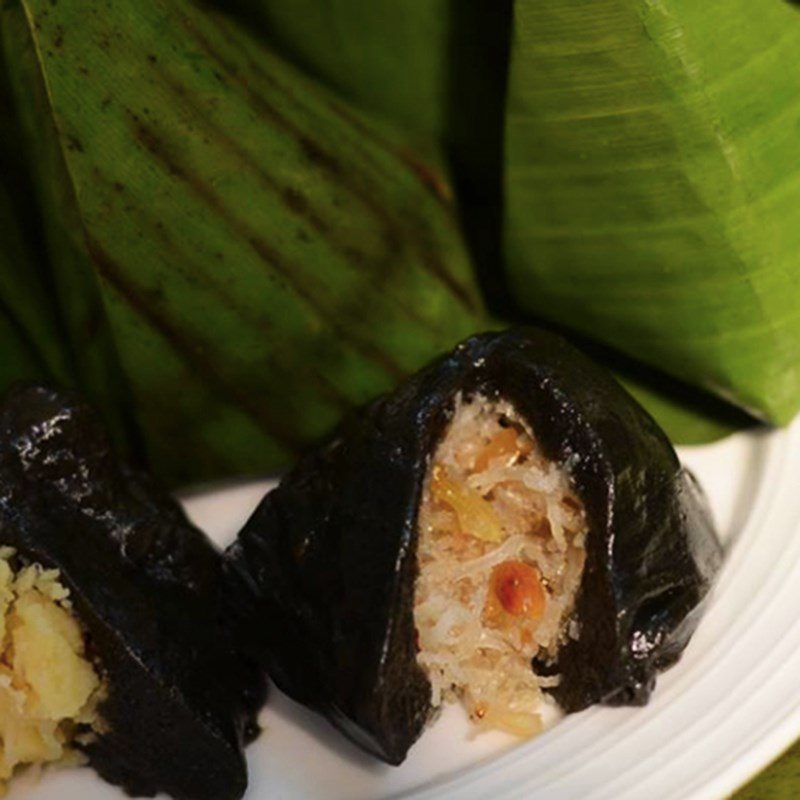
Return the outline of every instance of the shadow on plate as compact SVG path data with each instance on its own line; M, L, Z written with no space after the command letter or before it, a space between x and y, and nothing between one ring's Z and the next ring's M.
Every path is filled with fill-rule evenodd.
M318 741L329 751L349 764L377 776L391 772L393 768L383 763L361 750L338 731L321 715L293 701L276 687L274 683L270 683L269 698L263 722L267 735L271 726L277 718L287 723L292 727L298 728Z

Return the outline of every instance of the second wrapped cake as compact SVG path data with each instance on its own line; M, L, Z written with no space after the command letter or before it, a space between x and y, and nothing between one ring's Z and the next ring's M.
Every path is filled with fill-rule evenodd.
M238 800L248 784L242 744L256 731L255 718L264 698L264 678L240 658L219 611L221 556L204 534L190 524L177 503L146 476L116 461L98 414L73 395L37 385L12 390L0 406L0 773L0 786L24 765L88 761L102 777L133 795L152 796L162 791L179 800Z
M477 725L527 736L540 730L543 707L556 701L568 713L598 702L638 704L648 701L657 673L677 660L695 628L721 554L707 507L692 477L683 470L669 441L637 403L607 374L558 337L532 329L477 336L347 421L330 443L301 462L262 503L226 556L228 599L242 636L282 690L321 712L358 744L390 763L400 763L437 708L449 700L461 700Z

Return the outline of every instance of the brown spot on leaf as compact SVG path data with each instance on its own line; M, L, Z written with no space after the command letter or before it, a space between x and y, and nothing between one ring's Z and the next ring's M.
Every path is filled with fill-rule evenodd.
M66 145L68 150L72 152L77 152L81 153L85 152L82 142L73 134L69 134L65 136L66 140Z
M179 155L147 125L131 114L133 118L134 134L136 138L170 174L179 179L244 241L248 243L251 248L269 268L280 274L295 296L305 303L320 319L324 320L332 334L349 343L365 358L381 368L394 380L402 380L408 372L388 353L375 344L370 337L357 334L328 308L326 300L314 293L315 281L307 279L297 264L288 262L282 253L269 241L236 216L217 193L214 188L180 163Z
M291 451L298 452L304 444L301 438L288 429L286 421L271 414L263 402L237 387L220 375L213 361L206 358L201 348L168 318L159 313L157 299L151 291L144 293L127 280L121 267L98 242L87 237L87 247L99 275L140 318L169 343L174 353L182 359L207 385L234 402L255 424L281 445Z
M440 171L424 161L410 148L400 148L397 152L401 160L408 165L413 172L418 176L423 185L427 187L434 196L443 203L450 206L454 200L452 189L445 177Z

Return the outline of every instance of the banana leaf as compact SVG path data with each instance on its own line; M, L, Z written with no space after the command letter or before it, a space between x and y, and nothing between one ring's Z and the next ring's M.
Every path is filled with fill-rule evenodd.
M626 389L655 419L673 443L677 445L699 445L711 443L734 433L757 426L757 422L739 409L726 403L711 395L699 392L692 387L682 386L674 393L667 388L672 382L665 383L660 377L656 384L625 374L616 374L617 379Z
M288 58L353 102L402 126L422 149L434 144L443 148L458 197L464 230L478 267L484 293L492 307L501 308L506 302L499 262L500 245L503 114L512 0L370 0L225 0L224 9L233 8Z
M715 441L733 433L758 426L758 421L740 409L707 392L668 376L594 342L573 335L567 337L593 359L611 370L617 379L626 389L655 419L674 444L685 445L699 445Z
M24 171L19 170L19 138L5 72L0 57L0 393L14 381L45 378L67 380L70 373L70 366L58 327L56 308L46 289L42 264L31 240L34 235L26 216L29 210Z
M88 0L79 4L28 0L7 4L2 22L20 105L24 104L47 215L66 250L58 268L76 292L61 292L73 322L100 311L133 398L133 410L151 465L171 483L277 468L334 426L346 410L369 399L465 336L485 326L483 309L453 211L450 189L436 165L420 159L391 130L364 117L307 80L237 26L188 2L161 0Z
M505 250L513 293L526 310L567 325L688 382L715 392L773 423L786 423L800 407L800 165L797 131L800 126L800 76L794 67L800 47L800 14L787 3L740 0L561 0L555 3L516 0L507 117Z
M31 345L26 333L5 303L0 301L0 392L15 382L40 379L47 376L47 371L35 349ZM7 262L5 253L0 252L0 269L5 269Z
M15 252L0 278L0 293L10 311L20 319L20 326L32 339L49 366L47 376L65 386L78 386L102 410L118 448L126 454L130 449L131 429L125 418L126 394L100 296L87 257L81 222L75 211L73 190L63 159L45 87L38 74L38 59L20 8L9 5L1 10L2 42L0 49L9 85L3 129L4 139L0 152L9 189L8 212L2 238ZM23 231L28 247L27 258L20 255ZM12 196L16 213L12 222Z
M27 341L24 332L19 329L17 322L6 308L1 308L0 313L0 386L3 390L18 380L26 381L40 379L47 376L41 363Z
M59 335L55 322L55 310L48 301L32 256L26 247L20 231L20 224L5 187L0 182L0 393L15 381L48 378L65 380L70 373L65 352L59 345Z
M800 787L800 743L796 743L769 767L745 786L732 795L731 800L796 800Z
M353 102L413 132L421 144L437 142L457 147L462 157L481 166L494 159L495 139L502 131L502 107L512 0L391 0L224 0L219 7L237 12L287 58Z
M368 3L357 0L233 0L220 7L234 7L280 51L299 66L351 100L421 135L422 141L443 140L448 124L451 72L450 68L451 40L455 33L453 0L372 0Z

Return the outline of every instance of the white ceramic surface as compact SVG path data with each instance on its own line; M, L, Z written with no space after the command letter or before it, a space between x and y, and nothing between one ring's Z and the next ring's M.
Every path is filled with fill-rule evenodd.
M698 475L710 498L727 550L726 562L707 613L681 662L661 677L650 705L636 709L595 708L568 718L537 739L521 745L499 734L470 739L466 718L452 706L419 741L402 767L392 769L368 759L329 728L326 722L274 691L263 715L264 735L248 750L251 779L247 800L334 800L520 798L616 800L683 800L725 797L800 735L800 476L800 422L785 432L739 434L715 445L681 449L681 457ZM256 505L268 483L255 483L185 498L190 516L222 545L228 542ZM11 796L36 800L118 800L122 793L104 785L86 769L46 774L40 781L28 774L13 786Z

